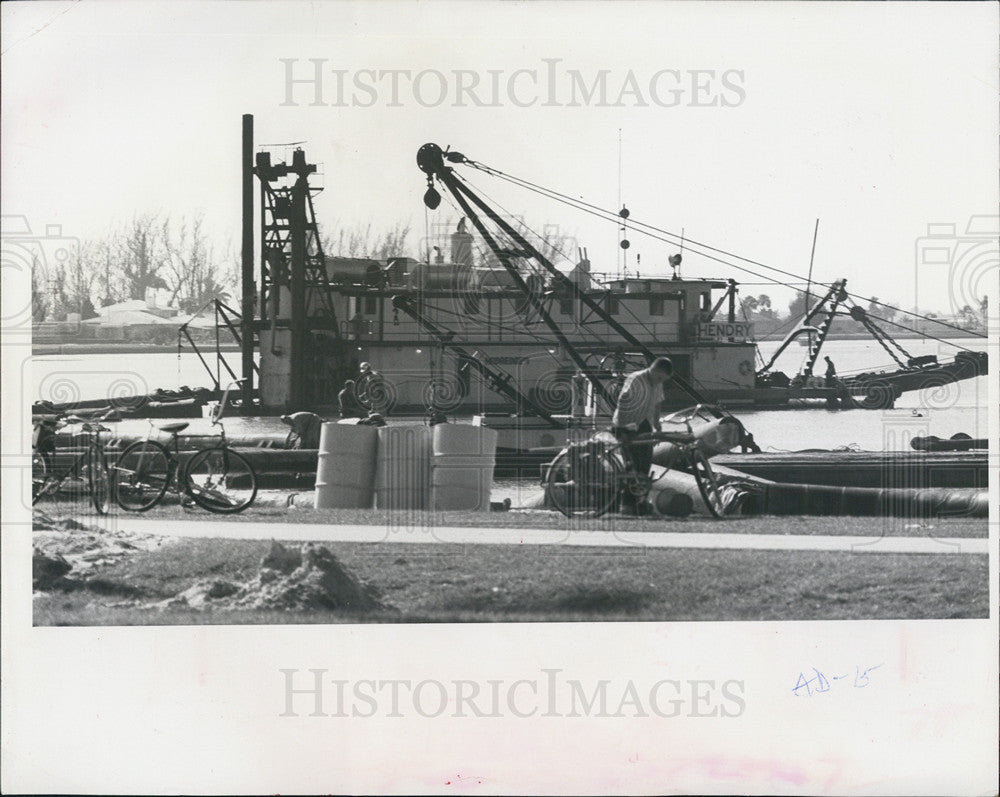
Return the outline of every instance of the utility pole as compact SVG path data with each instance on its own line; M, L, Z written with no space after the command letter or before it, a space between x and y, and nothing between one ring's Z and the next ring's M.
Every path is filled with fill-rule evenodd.
M304 152L298 148L293 154L292 170L296 177L291 193L290 237L291 253L290 263L291 269L290 281L291 297L291 344L290 359L291 365L289 399L290 409L295 410L301 408L307 402L305 358L306 312L305 280L306 262L306 200L309 189L307 176L315 167L306 165Z
M254 303L255 294L254 253L253 138L253 116L245 113L242 118L242 233L241 256L241 313L242 383L241 387L242 413L246 415L252 412L254 351L254 322L255 318Z

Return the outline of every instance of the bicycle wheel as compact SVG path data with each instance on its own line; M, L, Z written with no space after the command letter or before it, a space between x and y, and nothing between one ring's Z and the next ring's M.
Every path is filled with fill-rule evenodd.
M166 449L160 444L151 440L132 443L122 451L113 469L114 486L112 490L113 497L121 508L130 511L145 511L156 505L166 492L170 477L170 457Z
M549 467L546 483L546 491L549 499L558 510L568 517L578 516L595 518L603 515L613 507L616 501L623 470L617 460L606 452L587 448L570 448L560 453Z
M88 466L88 478L92 501L97 514L106 515L111 507L113 489L105 454L101 448L96 448L90 455Z
M44 457L39 453L35 452L32 457L32 504L34 505L40 497L47 480L48 472L48 467Z
M216 513L237 513L248 507L255 499L257 492L257 479L252 467L243 456L228 448L221 447L204 449L196 452L188 462L184 476L185 490L199 506Z
M725 513L717 479L705 454L699 449L694 449L691 453L691 465L697 486L705 504L712 516L716 518L722 518Z

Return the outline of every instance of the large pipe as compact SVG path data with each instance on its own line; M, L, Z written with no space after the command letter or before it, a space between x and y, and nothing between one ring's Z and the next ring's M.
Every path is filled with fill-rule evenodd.
M253 380L254 335L253 331L255 286L254 273L254 239L253 154L253 116L245 113L242 118L242 199L241 294L242 376L243 380L241 389L242 413L249 414L252 410Z
M987 491L976 489L941 489L835 487L822 485L772 483L764 486L762 496L752 496L751 504L744 509L745 514L788 515L819 515L921 518L933 517L988 518L989 498Z

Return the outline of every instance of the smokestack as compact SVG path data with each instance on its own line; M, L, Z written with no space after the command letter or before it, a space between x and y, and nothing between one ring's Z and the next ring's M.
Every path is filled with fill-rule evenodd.
M468 266L472 266L472 252L473 236L465 230L465 218L463 217L460 221L456 230L451 237L451 262L455 264Z

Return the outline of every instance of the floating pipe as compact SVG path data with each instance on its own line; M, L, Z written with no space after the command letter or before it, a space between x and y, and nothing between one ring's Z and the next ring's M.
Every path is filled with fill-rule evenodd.
M988 491L975 489L940 489L836 487L800 484L785 484L773 483L764 485L751 493L743 507L743 514L898 517L937 517L988 518L989 510Z

